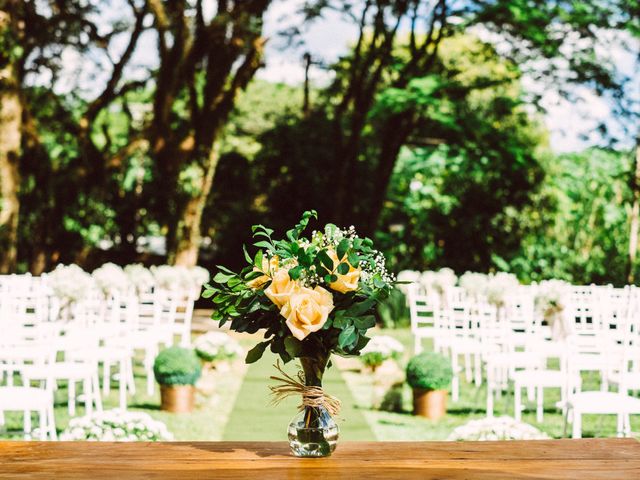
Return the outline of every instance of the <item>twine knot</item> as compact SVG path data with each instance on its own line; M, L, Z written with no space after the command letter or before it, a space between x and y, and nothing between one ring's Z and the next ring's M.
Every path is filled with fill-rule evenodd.
M325 393L322 387L305 385L305 378L304 373L301 369L294 378L282 370L279 360L274 366L280 373L283 377L275 376L270 376L270 379L281 382L279 385L270 386L272 397L271 403L275 406L291 395L301 395L302 399L302 403L297 407L300 412L306 407L310 407L314 408L323 407L333 416L338 416L341 406L340 400L335 397Z

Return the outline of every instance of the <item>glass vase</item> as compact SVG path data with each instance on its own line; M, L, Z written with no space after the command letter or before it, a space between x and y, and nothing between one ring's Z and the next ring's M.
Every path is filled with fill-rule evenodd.
M293 419L288 428L288 437L291 450L294 455L300 457L328 457L335 450L339 435L339 430L338 426L331 416L327 409L321 406L317 407L305 406ZM322 387L322 378L328 362L328 357L318 358L302 357L301 362L304 373L306 386L313 386Z

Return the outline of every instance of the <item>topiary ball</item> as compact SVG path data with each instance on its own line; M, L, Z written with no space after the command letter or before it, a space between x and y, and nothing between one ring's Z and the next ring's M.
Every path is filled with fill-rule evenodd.
M407 365L406 374L407 383L413 388L429 390L439 390L446 389L450 384L453 377L453 373L449 359L442 355L432 352L426 352L413 357Z
M155 377L158 383L162 385L194 385L201 375L201 363L194 350L178 347L171 347L161 351L155 359L153 368Z

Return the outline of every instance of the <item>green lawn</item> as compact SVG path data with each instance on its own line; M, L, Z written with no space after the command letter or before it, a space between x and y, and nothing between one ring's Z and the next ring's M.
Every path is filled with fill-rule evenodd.
M286 439L286 429L296 413L300 398L289 398L278 405L271 405L268 384L276 384L269 377L278 373L274 366L275 356L268 351L262 359L254 364L250 365L223 436L224 440L236 440L273 441ZM327 392L339 398L342 402L342 409L340 415L336 420L340 428L340 439L345 440L374 440L375 438L361 410L354 400L349 389L337 368L332 366L325 374L323 385ZM296 366L291 362L284 369L290 375L296 372Z
M200 384L196 410L190 414L170 414L159 410L160 399L158 388L153 396L147 396L141 367L138 363L135 368L137 394L129 399L129 409L148 412L153 417L166 423L177 440L285 440L287 426L297 411L298 399L290 399L277 406L271 406L268 385L275 383L268 378L277 372L273 369L274 356L268 352L262 360L247 367L240 361L233 364L231 370L209 373ZM406 385L402 391L402 411L398 413L378 411L371 408L372 390L372 375L358 371L359 361L339 362L342 368L333 367L326 373L324 385L327 391L343 401L343 409L338 419L342 440L444 440L454 428L470 420L485 417L486 389L461 381L460 400L455 403L449 402L448 414L438 422L433 422L411 415L411 391ZM522 419L554 437L562 437L564 427L564 419L554 406L559 398L559 391L547 390L545 394L545 414L543 423L537 425L533 403ZM588 415L583 418L583 437L610 437L616 434L616 420L614 416ZM58 431L62 431L68 424L67 391L63 384L56 392L55 418ZM21 438L22 415L9 413L6 417L7 423L0 431L0 438ZM400 364L404 367L412 349L412 337L409 329L397 330L379 330L373 333L390 335L401 341L406 347L407 354ZM495 404L495 415L513 415L513 395L506 392ZM113 382L111 394L104 401L105 408L116 408L118 404L117 383ZM584 376L584 389L598 389L600 385L596 376ZM245 349L255 343L255 338L239 337ZM632 420L632 428L635 433L640 430L640 418L636 415ZM84 407L79 403L76 415L84 414ZM292 362L286 368L291 374L296 370Z

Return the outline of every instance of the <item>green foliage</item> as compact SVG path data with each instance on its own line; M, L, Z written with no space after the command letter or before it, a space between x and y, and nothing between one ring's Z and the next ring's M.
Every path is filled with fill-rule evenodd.
M399 289L396 288L392 289L388 298L383 301L378 305L377 312L380 322L384 328L407 328L410 324L410 314L405 295L399 290Z
M632 170L633 153L619 153L598 149L592 149L579 153L566 154L547 159L546 166L548 173L542 186L530 206L521 211L507 210L500 221L508 228L520 229L525 233L519 250L516 255L505 259L511 271L526 281L538 281L548 278L557 278L576 283L625 284L628 266L629 222L632 194L629 183Z
M162 385L195 385L201 374L201 362L194 350L174 346L163 350L159 353L154 362L153 368L155 377L157 382Z
M409 362L406 369L406 382L413 388L417 388L431 390L439 390L447 388L451 383L453 376L450 360L445 356L431 352L425 352L412 358Z
M203 297L213 299L215 311L212 318L223 325L230 320L232 330L250 333L263 329L265 339L248 352L246 362L252 363L260 359L267 347L280 356L285 363L296 357L327 358L333 353L344 355L356 355L369 342L365 332L376 324L374 314L377 304L388 296L391 286L391 281L371 240L359 237L352 231L344 231L331 224L326 225L323 232L316 232L310 240L302 236L310 221L317 218L316 211L306 211L295 227L287 231L284 239L273 239L274 230L261 225L254 225L252 229L257 251L253 257L245 250L246 265L239 274L220 265L212 283L206 286ZM295 307L285 298L281 304L276 304L275 295L287 295L291 298L297 294L304 294L316 313L320 312L322 323L307 331L295 331L285 320L291 315L309 315L303 312L294 312ZM344 282L349 274L357 274L355 283L346 288ZM271 285L277 280L284 285L285 291L271 290Z

